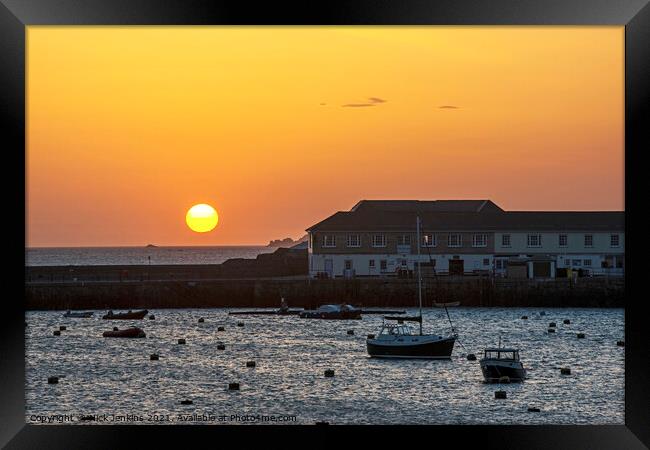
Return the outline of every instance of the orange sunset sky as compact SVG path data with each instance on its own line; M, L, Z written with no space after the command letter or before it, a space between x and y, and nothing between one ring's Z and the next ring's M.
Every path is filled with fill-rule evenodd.
M272 239L303 236L304 229L339 210L347 210L361 199L490 199L509 210L624 210L624 27L74 27L31 26L27 28L27 246L210 245L265 244ZM186 210L196 203L210 203L219 213L219 225L210 233L194 233L185 224Z

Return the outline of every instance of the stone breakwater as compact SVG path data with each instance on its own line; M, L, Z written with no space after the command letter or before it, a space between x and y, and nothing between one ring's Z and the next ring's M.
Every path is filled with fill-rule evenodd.
M172 272L173 279L146 279L138 277L110 280L85 279L50 281L42 278L38 281L27 281L25 286L26 308L30 310L71 309L199 308L210 307L278 307L282 296L292 307L313 308L326 303L348 303L360 306L413 307L417 302L417 280L392 278L383 279L369 278L315 280L305 276L233 278L213 278L190 276ZM472 277L440 277L423 282L423 306L433 306L433 302L449 302L460 301L462 306L624 307L625 287L623 279L581 278L574 282L567 279L543 280L515 280ZM166 267L168 275L171 266Z

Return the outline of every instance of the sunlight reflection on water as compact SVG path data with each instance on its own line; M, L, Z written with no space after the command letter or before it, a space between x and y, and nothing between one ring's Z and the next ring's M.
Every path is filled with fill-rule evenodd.
M26 313L26 419L35 414L140 414L167 414L258 415L296 415L295 423L376 424L624 424L624 348L615 344L624 338L624 311L620 309L544 309L546 316L539 316L540 308L460 308L449 308L463 346L480 358L483 347L497 345L500 334L505 345L518 347L530 378L523 383L500 385L484 384L478 361L467 361L464 348L456 344L451 361L370 359L366 354L365 335L379 332L381 315L366 315L362 321L307 320L292 316L227 316L227 309L185 309L151 310L156 320L128 321L103 321L99 310L92 319L63 318L61 311L31 311ZM444 332L450 328L443 309L425 309L425 332ZM146 339L104 339L101 332L133 325L145 329ZM506 390L507 400L494 400L494 390ZM547 334L548 322L557 322L557 333ZM229 382L240 382L241 391L228 391ZM323 371L329 368L336 370L334 378L324 378ZM47 377L62 376L58 384L47 384ZM61 325L68 327L57 337L51 333ZM561 375L559 367L570 367L572 375ZM151 352L160 354L159 361L149 361ZM526 412L529 406L541 408L541 413ZM246 368L247 360L256 360L256 368ZM182 399L192 399L193 405L179 405ZM226 350L217 350L218 341L226 344ZM585 339L576 339L576 332L585 332ZM178 338L186 338L186 345L177 344ZM245 321L245 327L236 327L237 321ZM562 324L563 319L571 319L571 325ZM225 326L225 332L216 331L219 325ZM355 335L345 334L351 328Z

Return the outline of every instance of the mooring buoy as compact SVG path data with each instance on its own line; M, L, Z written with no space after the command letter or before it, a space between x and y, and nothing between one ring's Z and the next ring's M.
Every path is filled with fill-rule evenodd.
M59 377L53 376L49 377L48 378L48 384L57 384L59 380Z
M326 369L324 372L324 376L327 377L333 377L335 373L334 370L330 369Z
M528 410L528 412L540 412L540 409L535 407L529 407Z
M548 328L548 333L555 333L556 329L555 331L555 328Z
M154 353L150 355L150 360L159 360L159 355Z
M178 344L182 344L180 345L186 344L186 340L183 338L179 338L178 340Z
M243 327L244 325L244 323L242 322L238 322L237 325L239 327Z
M347 330L347 335L354 335L354 330Z
M220 350L225 350L225 345L223 344L217 344L217 349Z
M60 326L59 329L61 331L65 331L67 329L66 326Z
M551 322L550 324L549 322L549 328L556 327L556 323L555 322Z
M569 324L572 322L568 319L564 319L563 322L565 324Z
M217 331L225 331L225 327L221 326L220 325L217 329Z
M204 322L204 318L199 318L198 321L199 323L203 323Z
M495 399L505 399L507 398L507 394L506 391L498 390L500 391L495 391Z
M477 358L475 354L469 353L467 356L467 360L471 361L475 361Z
M623 347L625 346L625 342L623 340L619 340L618 342L617 340L617 346Z
M571 372L570 368L561 368L560 371L562 375L570 375L571 373Z
M577 333L577 338L585 338L585 334L583 333Z
M543 311L541 311L540 314L540 316L544 316L547 314Z
M367 337L367 339L375 339L375 335L373 334L368 334Z
M520 318L523 320L527 320L528 318L529 317L525 315Z
M60 336L61 334L62 333L58 330L55 330L53 333L54 336Z
M246 363L246 367L255 367L256 365L255 361L254 361L250 360L252 361L247 361Z
M155 316L153 314L149 316L150 321L151 320L155 320Z
M191 400L182 400L180 403L180 404L185 405L189 405L193 404L193 401Z
M229 383L228 388L230 390L240 390L240 384L236 382L232 383Z

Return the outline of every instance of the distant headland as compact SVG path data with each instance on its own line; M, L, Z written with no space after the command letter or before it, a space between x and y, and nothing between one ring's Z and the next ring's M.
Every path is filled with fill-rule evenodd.
M294 240L288 237L284 239L271 240L267 246L268 247L287 247L300 243L305 242L308 240L308 236L306 233L304 236L299 239L294 241Z

